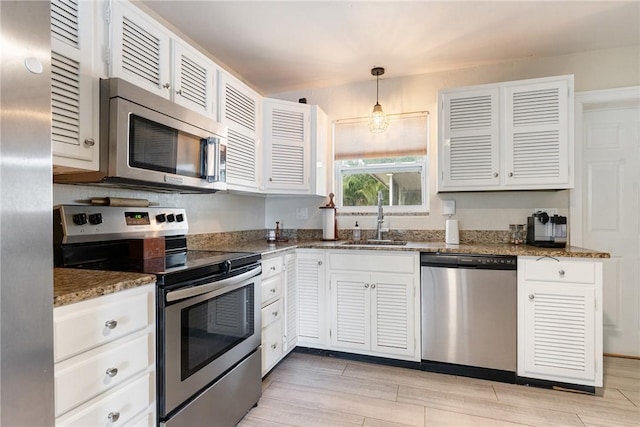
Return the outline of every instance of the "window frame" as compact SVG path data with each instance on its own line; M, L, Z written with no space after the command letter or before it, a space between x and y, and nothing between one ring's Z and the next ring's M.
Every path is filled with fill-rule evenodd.
M348 167L342 166L342 160L333 160L334 170L334 177L336 185L336 205L342 213L358 213L375 214L377 211L377 206L343 206L343 181L344 171L348 174L384 172L400 172L409 172L418 170L421 174L421 179L422 205L410 205L396 206L382 205L386 213L391 214L395 213L406 214L429 214L429 172L430 156L428 155L420 156L422 160L415 162L385 163L372 165L354 166Z

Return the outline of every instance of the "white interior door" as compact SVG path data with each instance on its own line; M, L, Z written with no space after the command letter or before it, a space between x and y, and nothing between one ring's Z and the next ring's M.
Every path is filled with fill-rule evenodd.
M635 88L636 99L616 100L597 101L597 97L587 99L582 104L582 126L576 154L576 187L572 203L574 222L572 244L609 252L612 258L604 262L603 314L604 318L604 353L640 356L640 150L640 109L638 105L638 89Z

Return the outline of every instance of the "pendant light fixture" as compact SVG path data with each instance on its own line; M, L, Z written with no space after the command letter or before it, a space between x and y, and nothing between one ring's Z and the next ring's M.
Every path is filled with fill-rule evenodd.
M380 133L385 131L388 127L388 120L382 109L382 108L378 101L379 89L379 76L384 75L385 69L381 67L375 67L370 70L372 75L376 76L376 104L374 105L372 113L369 119L369 128L370 132L375 133Z

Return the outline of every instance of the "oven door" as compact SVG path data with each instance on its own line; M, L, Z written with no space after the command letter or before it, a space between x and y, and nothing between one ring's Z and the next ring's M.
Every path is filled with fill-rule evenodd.
M213 121L207 121L204 128L194 125L121 98L111 98L110 103L109 136L109 175L128 180L149 182L158 184L200 188L204 190L226 190L226 129Z
M164 417L183 403L188 401L200 391L242 360L261 345L260 278L261 267L259 266L239 275L201 285L162 292L161 310L159 330L158 366L159 372L159 416Z

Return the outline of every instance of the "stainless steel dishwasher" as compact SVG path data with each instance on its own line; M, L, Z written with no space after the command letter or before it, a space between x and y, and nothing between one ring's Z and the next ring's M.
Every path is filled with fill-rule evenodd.
M421 290L422 366L427 370L514 382L516 367L516 314L517 260L516 256L421 253Z

